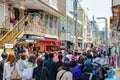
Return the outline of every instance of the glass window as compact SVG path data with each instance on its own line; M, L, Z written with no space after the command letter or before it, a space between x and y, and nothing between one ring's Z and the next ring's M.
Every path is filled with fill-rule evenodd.
M48 27L48 15L45 15L45 26Z
M50 18L49 24L52 29L53 26L53 17L51 15Z

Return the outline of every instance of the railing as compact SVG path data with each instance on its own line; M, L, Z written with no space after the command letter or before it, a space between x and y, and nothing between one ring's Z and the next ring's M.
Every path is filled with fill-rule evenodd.
M24 28L24 18L22 18L14 27L12 30L13 31L10 31L5 35L1 38L3 39L0 39L0 43L2 47L3 47L5 43L9 43L16 39L16 37L22 32L20 31L24 31L23 28L24 30L23 26Z
M10 30L10 17L9 16L5 16L5 20L2 24L2 27L0 29L0 36L4 36L6 33L6 32Z
M12 30L12 36L13 36L17 35L13 33L23 30L24 32L24 24L25 18L24 17L16 24L15 24L14 28Z
M2 24L2 27L6 29L6 30L10 30L10 17L9 16L5 16L5 20Z

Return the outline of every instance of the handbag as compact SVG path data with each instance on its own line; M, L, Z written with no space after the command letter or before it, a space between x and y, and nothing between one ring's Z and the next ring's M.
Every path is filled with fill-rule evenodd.
M18 72L15 66L14 65L13 71L11 73L10 80L22 80L22 79L18 73Z

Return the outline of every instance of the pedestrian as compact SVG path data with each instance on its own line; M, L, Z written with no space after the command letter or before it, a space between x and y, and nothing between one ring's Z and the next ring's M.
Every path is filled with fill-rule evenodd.
M101 65L101 58L95 58L95 60L93 62L93 68L95 71L95 75L96 73L97 80L104 80L105 78Z
M93 63L92 59L92 55L88 53L87 56L87 58L84 63L86 65L88 65L92 72L92 61Z
M34 55L30 55L30 57L28 59L25 63L26 67L23 71L23 80L32 80L32 76L34 67L36 66L35 62L36 58Z
M63 56L61 54L59 55L58 56L58 62L56 62L56 67L57 69L61 66L63 65L62 58L63 60Z
M32 78L36 80L48 80L48 72L47 68L43 66L43 62L45 62L40 58L38 58L37 61L37 67L34 68Z
M84 68L83 60L83 56L81 54L78 59L78 61L77 65L73 68L72 72L74 80L79 80L79 79L83 72L83 66Z
M96 76L92 74L90 69L88 65L85 65L83 70L83 74L81 76L79 80L96 80Z
M5 60L7 58L7 54L3 52L1 55L2 59L0 62L0 80L4 79L3 78L3 72Z
M19 69L21 77L23 77L22 74L23 74L23 70L28 67L25 65L25 64L27 57L28 56L24 53L23 52L20 56L20 59L18 61Z
M73 80L72 75L72 74L69 70L68 72L64 66L60 66L62 67L59 67L58 71L59 71L57 74L56 80Z
M60 53L58 56L58 62L56 62L56 76L57 74L58 71L57 71L59 67L63 65L62 58L63 60L63 57Z
M11 80L11 73L12 73L15 68L20 76L20 74L19 67L16 61L16 59L15 55L11 54L10 53L7 57L6 61L5 62L4 67L3 80Z
M70 61L70 70L72 71L73 68L77 65L76 56L74 55L72 55L71 58L72 61Z
M49 79L47 80L55 80L56 78L56 66L54 61L53 60L53 56L54 58L53 53L50 53L48 57L48 60L44 62L44 66L47 67L49 76Z

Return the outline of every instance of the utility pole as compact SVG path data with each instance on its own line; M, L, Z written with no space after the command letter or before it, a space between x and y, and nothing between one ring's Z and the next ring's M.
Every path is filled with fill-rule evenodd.
M73 5L74 13L75 25L75 45L74 49L77 49L78 45L78 33L77 26L78 28L77 19L77 0L74 0Z

